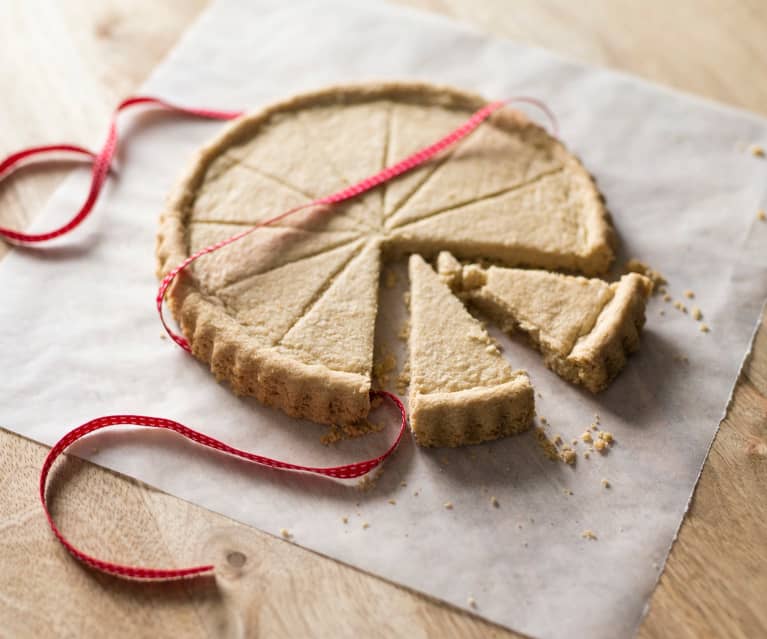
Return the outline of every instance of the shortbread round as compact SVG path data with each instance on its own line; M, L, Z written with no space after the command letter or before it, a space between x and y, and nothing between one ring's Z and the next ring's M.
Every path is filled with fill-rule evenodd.
M518 111L508 108L495 113L464 141L416 169L352 201L337 206L308 209L268 227L259 228L244 239L198 260L181 274L168 293L168 303L196 357L208 364L217 378L228 382L236 393L250 395L293 416L323 423L352 423L368 413L379 276L382 261L394 255L417 253L429 259L443 249L462 259L601 275L613 260L612 229L600 195L590 175L562 144ZM487 102L483 98L451 88L417 84L379 84L331 88L295 97L238 119L198 153L161 216L157 252L161 277L192 253L284 211L357 182L447 134Z

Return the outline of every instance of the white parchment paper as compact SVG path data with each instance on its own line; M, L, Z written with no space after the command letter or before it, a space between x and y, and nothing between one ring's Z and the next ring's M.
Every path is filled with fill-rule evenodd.
M617 441L607 456L580 457L574 469L545 459L531 434L461 451L426 451L406 440L374 489L366 492L317 478L274 472L223 459L158 431L98 436L78 447L75 452L174 494L273 533L288 527L297 543L464 607L473 595L480 615L518 630L543 637L623 637L634 633L680 522L727 401L767 292L767 224L756 220L756 209L766 207L767 164L744 151L744 143L767 143L767 121L658 88L620 74L575 65L538 50L487 37L443 19L377 3L215 2L146 84L143 90L187 105L250 109L288 94L333 83L380 79L417 79L454 84L496 98L527 93L545 100L560 118L562 139L598 178L622 241L622 259L637 255L667 275L676 299L690 288L713 331L701 334L692 318L653 298L640 352L606 393L594 397L560 380L542 366L536 352L501 338L511 362L527 369L538 392L538 410L567 441L581 433L598 413ZM340 463L382 449L393 431L326 449L318 443L323 429L235 397L201 366L162 336L154 308L154 234L163 199L195 149L223 125L156 113L125 120L126 145L95 215L76 233L42 249L18 249L0 264L0 424L48 444L79 423L102 414L133 412L174 418L240 447L301 462ZM86 191L86 170L66 181L33 226L42 230L71 215ZM382 302L381 335L396 333L401 289L393 289ZM596 532L596 541L581 538L584 528Z

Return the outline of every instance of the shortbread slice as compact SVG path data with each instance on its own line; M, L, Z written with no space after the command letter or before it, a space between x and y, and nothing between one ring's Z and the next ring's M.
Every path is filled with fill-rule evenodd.
M627 355L638 349L640 332L645 320L644 310L651 290L649 279L633 273L612 284L599 280L534 270L500 268L493 266L484 270L474 264L463 267L461 287L466 298L507 332L521 331L540 350L548 367L567 380L584 386L592 392L603 390L625 365Z
M458 446L478 443L521 432L528 428L534 412L534 392L525 372L512 370L480 323L470 315L430 266L420 256L412 255L409 264L411 287L411 325L409 342L411 374L409 407L411 414L411 429L418 444L425 446Z
M601 201L588 176L571 174L562 169L516 189L473 203L443 211L415 222L392 230L392 242L402 250L417 252L425 256L435 255L439 250L448 250L460 258L497 260L509 266L522 265L548 269L564 269L595 276L606 271L614 257L609 243L611 234L604 222Z

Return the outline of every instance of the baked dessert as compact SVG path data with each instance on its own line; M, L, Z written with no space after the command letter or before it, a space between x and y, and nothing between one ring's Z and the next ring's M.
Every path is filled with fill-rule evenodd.
M411 377L409 399L410 425L417 443L426 446L457 446L478 443L527 430L534 414L534 393L526 372L513 370L479 322L471 316L451 290L419 255L412 255L409 260L411 325L409 339Z
M590 279L533 269L505 268L494 266L485 269L475 264L462 266L450 254L441 254L438 263L442 278L451 288L489 317L501 328L510 333L521 332L540 350L547 366L566 380L582 385L594 393L603 390L625 365L627 356L638 349L640 332L645 320L646 302L652 290L652 281L641 275L631 272L612 284L600 279Z
M323 423L352 423L368 413L378 277L382 258L414 252L432 257L445 248L466 259L493 258L509 266L571 269L593 275L605 272L613 258L612 229L598 190L581 164L563 145L517 111L503 108L452 150L379 188L343 205L307 209L200 259L181 274L167 294L168 303L196 357L209 364L218 379L227 381L235 392L250 395L289 414ZM352 184L446 134L486 102L480 97L450 88L392 83L331 88L295 97L239 119L200 152L172 195L161 218L157 249L160 277L194 252L279 213Z

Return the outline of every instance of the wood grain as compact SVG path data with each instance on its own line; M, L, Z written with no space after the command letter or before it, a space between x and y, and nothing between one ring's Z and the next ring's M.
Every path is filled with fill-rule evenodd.
M89 572L70 559L49 533L35 496L37 476L46 448L0 430L0 636L153 637L173 634L186 637L307 636L519 637L469 615L164 494L135 481L72 458L57 467L52 485L53 509L65 530L97 554L136 563L179 566L215 559L217 581L156 586L128 583ZM450 15L489 32L558 51L576 59L629 71L662 83L767 114L767 83L759 81L767 68L767 4L758 0L728 3L726 12L716 0L647 1L584 0L576 5L565 0L484 0L399 0L407 4ZM121 0L69 0L65 3L31 0L0 3L0 22L6 29L0 41L0 93L11 98L0 101L0 156L22 145L62 140L96 144L114 104L138 85L205 5L205 0ZM691 507L640 632L640 637L767 636L767 547L764 530L767 512L767 331L762 327L704 471ZM44 166L0 185L0 223L23 228L45 201L65 171Z

